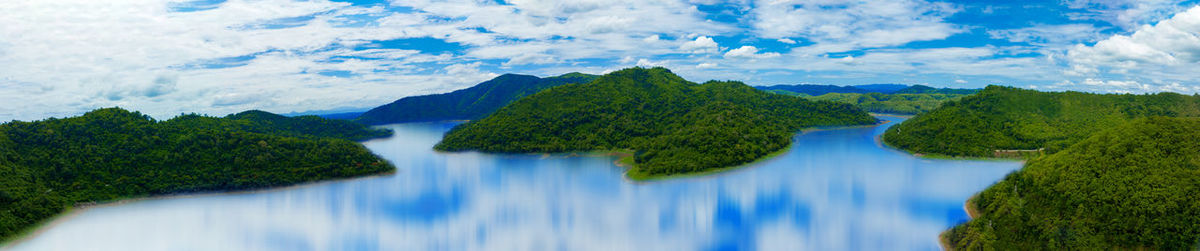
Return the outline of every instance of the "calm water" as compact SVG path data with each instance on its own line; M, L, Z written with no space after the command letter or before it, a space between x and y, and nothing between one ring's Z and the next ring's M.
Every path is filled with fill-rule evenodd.
M901 118L882 117L894 121L884 126L816 131L798 135L789 153L736 171L714 176L645 183L624 180L621 168L613 165L614 157L587 157L432 153L430 149L454 123L425 123L392 125L396 137L366 142L367 147L395 163L399 170L396 175L336 182L263 192L149 200L84 210L60 221L34 237L9 248L19 250L568 250L936 250L938 232L967 219L962 209L963 200L1020 167L1018 162L923 160L879 146L875 137Z

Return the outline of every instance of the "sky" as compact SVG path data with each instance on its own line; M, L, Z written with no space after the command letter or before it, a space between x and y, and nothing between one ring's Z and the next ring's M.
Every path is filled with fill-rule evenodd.
M119 106L165 120L185 112L220 116L253 108L278 113L363 110L407 96L440 93L465 88L505 73L551 76L572 72L600 74L633 66L663 66L692 81L739 80L751 85L798 84L922 84L939 87L976 88L994 84L1049 91L1069 90L1102 93L1200 93L1200 0L1174 1L1159 0L951 1L901 0L583 0L561 1L531 0L366 0L362 1L222 0L170 1L132 0L0 0L0 121L29 120L78 115L96 108Z

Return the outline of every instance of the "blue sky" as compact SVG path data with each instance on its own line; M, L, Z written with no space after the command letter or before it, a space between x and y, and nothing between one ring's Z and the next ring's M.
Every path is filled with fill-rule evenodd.
M0 2L0 69L0 120L28 120L76 115L95 108L117 106L139 110L163 119L188 111L219 115L250 109L261 109L278 113L368 108L406 96L444 92L467 87L506 72L548 76L578 71L598 74L633 66L664 66L693 81L740 80L752 85L897 83L972 88L998 84L1043 90L1145 93L1168 91L1192 94L1200 91L1200 1L1059 0L1055 1L796 0L597 0L361 1L223 0L167 1L131 0L107 1L63 0Z

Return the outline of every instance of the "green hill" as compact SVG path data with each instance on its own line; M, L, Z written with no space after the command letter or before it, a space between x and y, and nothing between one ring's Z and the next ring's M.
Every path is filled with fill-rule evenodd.
M966 89L944 88L936 88L923 85L915 85L899 90L890 94L951 94L966 95L973 94L981 90L979 89Z
M593 80L598 76L579 73L571 73L555 77L543 78L528 75L506 74L469 88L448 93L440 94L406 97L389 104L374 108L360 115L355 121L366 124L373 125L407 122L447 120L464 120L481 118L514 101L521 98L551 87L572 83L585 83Z
M898 114L909 115L927 112L938 107L944 102L961 98L967 95L962 94L923 93L917 94L892 94L870 93L863 94L857 93L830 93L819 96L800 96L800 97L812 100L837 102L853 104L867 111L877 113Z
M165 121L157 121L145 115L116 108L96 110L78 117L27 122L14 121L0 125L0 241L12 238L36 224L80 203L100 202L151 195L264 188L321 180L390 172L395 168L359 144L349 140L390 135L389 131L378 131L345 121L329 121L317 118L288 118L268 113L255 111L219 118L188 115Z
M855 88L863 86L851 86L845 87L844 92L818 92L820 96L815 96L805 93L796 92L779 86L757 87L759 89L774 93L799 97L811 100L836 102L853 104L869 112L880 113L910 115L929 111L939 106L946 101L954 100L977 92L981 89L967 89L935 88L922 85L905 86L890 93L870 92ZM903 85L886 84L877 86L896 88ZM795 86L782 86L797 88L802 85ZM831 90L829 87L821 90ZM827 87L818 85L815 87Z
M549 89L517 101L484 118L460 125L450 131L435 148L444 151L463 151L470 150L511 153L634 150L634 165L628 176L639 179L679 174L707 172L750 162L787 147L793 135L802 128L820 126L858 125L876 123L874 118L851 105L828 102L816 102L760 91L739 82L710 81L704 84L697 84L683 79L664 68L630 68L607 74L589 83L566 85Z
M291 137L312 138L337 138L355 141L390 136L391 132L386 129L374 129L364 125L344 120L327 119L312 115L289 117L257 110L251 110L218 118L196 115L185 115L177 117L166 122L196 129L236 129L248 132L261 133Z
M939 108L919 115L887 130L882 137L886 144L915 153L951 156L992 157L997 155L996 150L1032 150L1044 148L1044 153L1056 152L1098 131L1117 126L1133 119L1150 116L1189 117L1200 116L1200 96L1188 96L1171 93L1147 95L1117 94L1095 94L1076 92L1042 92L1008 87L990 86L976 94L942 104Z
M982 192L969 203L981 214L976 218L946 232L943 236L951 246L961 250L1111 250L1115 249L1194 250L1200 242L1200 201L1196 197L1200 192L1200 120L1193 118L1172 118L1155 116L1141 119L1103 130L1058 153L1032 160L1023 168Z

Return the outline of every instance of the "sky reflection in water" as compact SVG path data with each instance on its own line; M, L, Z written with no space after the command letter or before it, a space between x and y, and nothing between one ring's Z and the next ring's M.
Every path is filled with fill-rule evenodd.
M367 147L393 162L399 169L396 175L326 183L281 190L141 201L85 210L61 220L34 237L9 248L22 250L526 250L937 250L937 233L967 219L962 207L963 200L1020 167L1020 162L927 160L878 146L876 136L901 118L882 117L894 121L884 126L814 131L796 136L793 148L784 155L721 175L644 183L625 181L622 168L613 166L614 157L569 157L565 155L496 155L473 153L440 154L430 149L454 123L420 123L392 125L396 137L366 142Z

